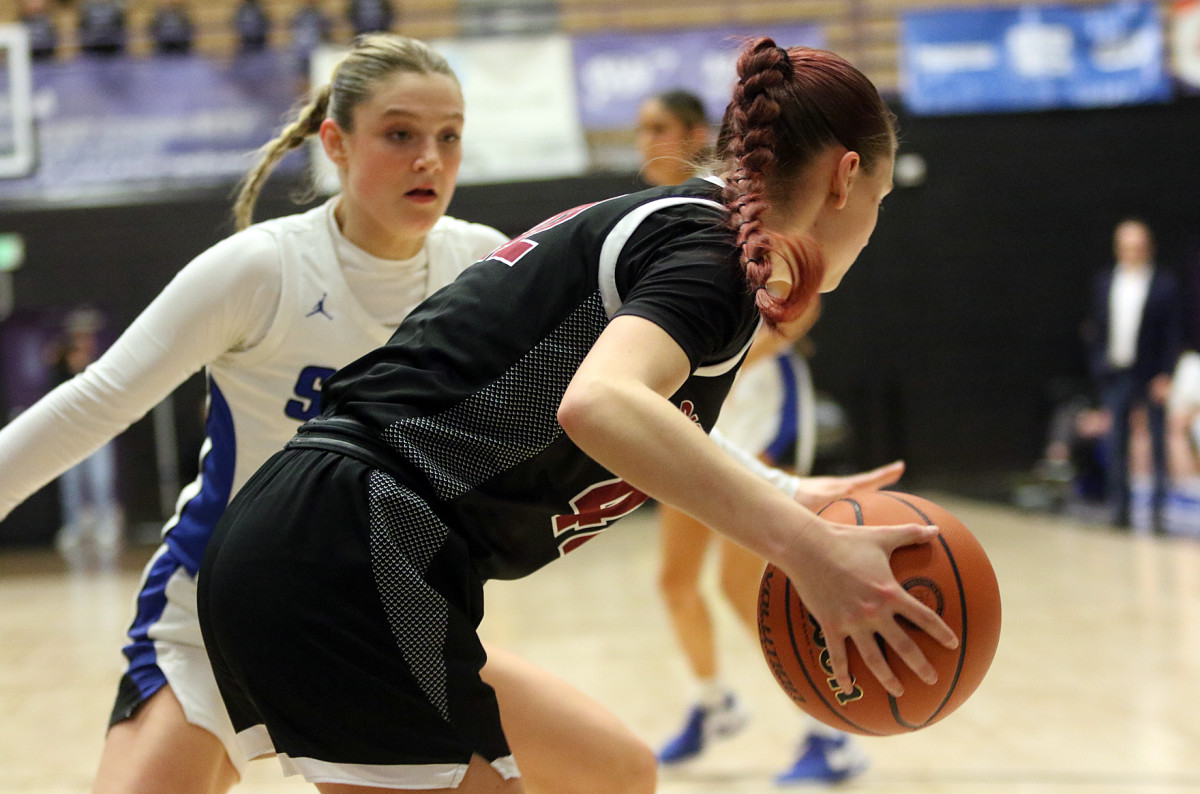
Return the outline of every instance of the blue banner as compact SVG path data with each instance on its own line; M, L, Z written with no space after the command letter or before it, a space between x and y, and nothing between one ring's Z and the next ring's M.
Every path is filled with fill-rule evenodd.
M909 12L902 16L901 49L902 97L907 108L916 114L942 114L1096 107L1165 101L1171 97L1171 83L1164 66L1163 23L1158 5L1153 2L1122 2L1100 7L1080 7L1057 5Z
M117 191L174 189L234 182L251 166L253 152L277 134L288 111L304 88L293 59L284 53L266 52L240 56L227 61L198 56L162 56L145 59L80 57L66 62L35 63L33 71L33 106L36 123L36 171L27 178L0 181L0 197L75 198ZM280 164L283 170L302 166L303 156L295 156Z
M783 46L823 47L824 38L820 27L810 24L798 24L634 34L600 34L576 36L573 41L575 73L579 110L584 128L588 130L632 129L636 121L638 105L646 97L671 89L688 89L702 98L711 121L719 122L729 100L736 75L736 59L741 47L748 38L767 35Z

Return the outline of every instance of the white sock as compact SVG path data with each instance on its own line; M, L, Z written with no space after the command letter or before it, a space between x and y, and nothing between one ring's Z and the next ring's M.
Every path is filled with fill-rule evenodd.
M719 708L723 706L730 691L718 677L698 681L696 703L707 709Z

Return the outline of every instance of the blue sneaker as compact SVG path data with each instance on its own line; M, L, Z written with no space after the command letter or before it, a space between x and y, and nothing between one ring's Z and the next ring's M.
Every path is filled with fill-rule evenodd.
M710 742L731 737L740 732L747 724L749 716L731 692L726 695L722 704L715 708L708 708L698 705L693 707L681 732L665 744L658 754L659 763L666 765L680 763L699 756Z
M858 745L846 733L835 737L813 734L809 734L801 746L799 757L790 768L775 778L775 784L781 786L811 784L836 784L862 773L868 766L867 758Z

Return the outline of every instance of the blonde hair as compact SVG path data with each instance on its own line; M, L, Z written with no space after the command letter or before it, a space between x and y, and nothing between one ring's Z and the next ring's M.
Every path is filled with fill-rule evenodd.
M335 67L330 83L320 88L308 102L294 111L292 120L285 125L277 137L259 149L257 162L239 183L233 209L237 230L243 230L252 224L254 208L263 185L277 164L289 152L299 147L311 136L317 134L323 121L331 117L345 132L353 131L354 110L369 99L378 83L396 72L446 75L457 83L457 77L444 57L423 41L387 33L365 35L356 39L353 48Z

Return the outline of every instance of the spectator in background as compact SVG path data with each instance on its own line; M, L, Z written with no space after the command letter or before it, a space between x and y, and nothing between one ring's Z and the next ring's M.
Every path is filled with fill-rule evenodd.
M58 478L62 525L55 539L56 547L73 566L82 566L92 554L102 567L114 563L122 545L122 513L116 493L116 465L115 442L109 440ZM62 341L55 352L54 365L55 385L67 382L87 368L102 353L99 335L104 320L97 310L79 307L66 317Z
M1069 499L1077 498L1098 503L1104 499L1106 491L1105 481L1107 473L1105 442L1111 425L1109 414L1099 406L1087 386L1072 383L1058 385L1052 398L1053 408L1043 455L1033 469L1043 496L1034 505L1065 507Z
M1152 525L1155 532L1163 531L1163 514L1168 486L1166 455L1165 408L1171 388L1171 375L1179 357L1182 341L1182 316L1181 297L1175 276L1154 264L1153 234L1145 222L1128 218L1117 225L1114 235L1115 266L1098 273L1094 280L1087 331L1089 344L1089 365L1103 405L1110 415L1108 496L1114 507L1113 525L1129 527L1131 515L1131 493L1129 472L1130 418L1135 408L1143 404L1147 412L1153 462Z
M237 7L234 15L233 24L239 39L239 51L245 53L258 52L266 49L271 25L270 20L262 6L260 0L242 0Z
M187 0L162 0L148 27L148 34L154 43L155 51L160 54L185 54L191 51L194 39L194 26L187 8Z
M387 31L391 30L395 15L394 8L389 0L349 0L346 13L348 21L355 36L375 32Z
M290 22L293 49L297 56L301 71L307 74L308 64L312 51L331 40L333 23L328 14L322 9L320 0L306 0L303 6L297 10Z
M51 59L55 56L58 44L58 34L51 14L48 10L46 0L22 0L19 20L27 30L32 58L39 60Z
M124 6L113 0L84 0L78 7L78 38L81 51L96 55L108 56L124 54L127 42L127 30Z

